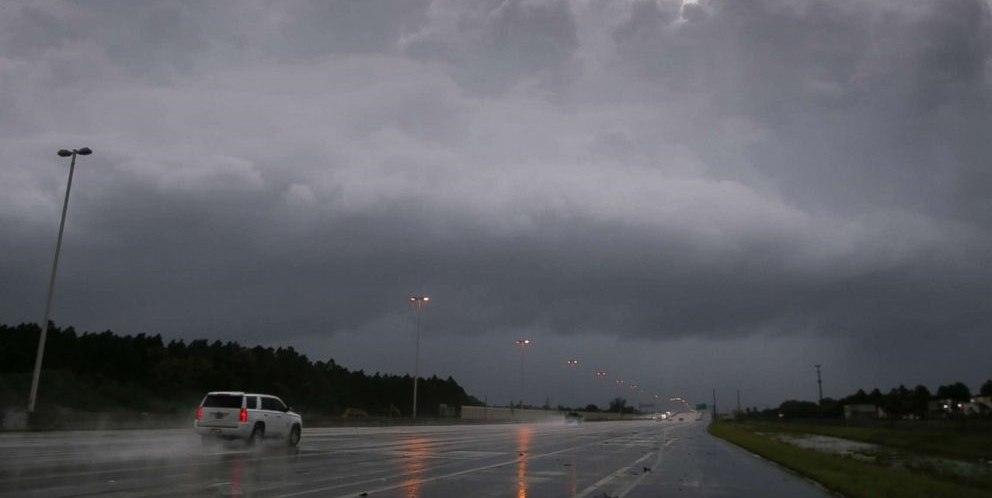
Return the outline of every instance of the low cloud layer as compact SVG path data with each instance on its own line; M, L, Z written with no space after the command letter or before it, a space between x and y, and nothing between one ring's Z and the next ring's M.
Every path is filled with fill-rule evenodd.
M368 1L358 2L182 2L148 5L131 2L13 2L0 20L0 234L0 322L40 321L66 178L58 148L90 146L95 152L77 162L53 316L56 323L96 330L295 346L316 359L331 357L350 367L401 373L412 370L412 294L429 293L427 370L465 380L470 392L503 400L520 394L478 369L521 362L548 381L524 396L562 399L564 357L571 354L654 388L707 399L711 388L756 390L757 403L815 394L812 363L833 367L837 397L862 387L963 382L976 386L992 374L970 351L990 349L991 229L992 11L987 0L840 1L790 0L632 1ZM538 336L550 349L535 348L521 361L512 339ZM598 385L596 403L616 393Z

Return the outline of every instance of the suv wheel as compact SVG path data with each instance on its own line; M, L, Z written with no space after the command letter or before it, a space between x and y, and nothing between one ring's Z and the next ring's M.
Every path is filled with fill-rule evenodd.
M301 439L301 429L299 425L294 425L291 430L288 439L288 445L291 447L296 447Z
M254 426L248 441L249 444L253 444L260 443L264 437L265 430L264 425L260 423L256 423Z

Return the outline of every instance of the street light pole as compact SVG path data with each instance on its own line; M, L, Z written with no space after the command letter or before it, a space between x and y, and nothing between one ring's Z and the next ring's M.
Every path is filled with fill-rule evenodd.
M520 369L520 403L521 409L523 406L524 380L524 348L532 343L529 339L518 339L514 342L520 347L521 354Z
M570 368L571 373L570 374L571 393L570 394L572 398L571 402L575 404L575 398L574 375L574 368ZM576 359L568 359L566 362L569 367L574 367L580 362Z
M47 334L47 331L53 299L56 276L67 211L67 207L71 189L75 163L77 155L90 155L93 151L87 147L69 150L62 149L57 152L60 157L71 157L70 168L58 235L56 248L50 278L47 298L34 368L27 412L32 413L36 407L37 393Z
M408 299L415 305L416 321L416 341L415 366L413 387L412 418L416 419L417 413L417 392L419 373L420 334L421 322L421 310L424 304L430 301L430 296L412 296Z
M623 410L624 400L622 396L618 398L618 408L619 416L622 420L623 414ZM615 381L620 388L623 389L625 381L623 379L619 379Z
M598 378L605 378L607 375L607 373L608 372L599 370L595 372L595 376Z
M822 390L822 382L820 369L821 365L816 363L815 367L817 372L817 377L819 396L818 400L820 405L822 406L823 399Z

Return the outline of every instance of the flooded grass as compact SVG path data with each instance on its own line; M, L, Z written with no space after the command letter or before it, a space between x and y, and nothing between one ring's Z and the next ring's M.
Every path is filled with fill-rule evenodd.
M923 475L929 475L952 481L972 482L978 485L984 485L992 489L992 466L983 461L965 461L927 455L888 448L881 445L816 434L771 433L767 436L791 445L826 453L842 456Z
M715 423L710 426L710 433L727 440L752 452L819 482L827 488L848 497L952 497L956 498L992 496L992 478L984 461L964 461L918 454L877 444L801 432L791 425L787 431L771 431L763 424L758 431L754 425Z
M750 421L743 424L752 430L762 432L789 434L814 434L879 445L889 448L971 462L983 461L992 463L992 424L988 423L959 424L932 422L903 423L893 422L861 425L800 423L796 422Z

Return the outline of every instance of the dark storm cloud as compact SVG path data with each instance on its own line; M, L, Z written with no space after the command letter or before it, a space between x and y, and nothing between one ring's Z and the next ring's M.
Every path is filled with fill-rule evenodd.
M196 2L143 5L132 2L14 2L0 21L0 141L5 151L0 177L1 322L38 321L66 174L54 149L89 145L96 153L80 160L73 189L54 320L86 329L300 345L314 357L347 356L351 368L400 369L411 315L407 295L431 293L429 365L498 392L470 367L518 360L511 339L532 334L550 350L529 352L536 364L568 349L649 373L624 375L670 379L702 354L725 357L724 366L692 387L767 381L802 363L844 363L847 386L868 378L888 382L977 382L984 372L972 362L955 361L953 351L988 348L992 206L990 198L992 14L986 1L635 1L631 2L506 0L487 2ZM912 370L928 352L942 353L933 371L976 378L944 378L933 372L902 380L887 371ZM885 349L886 371L867 352Z

